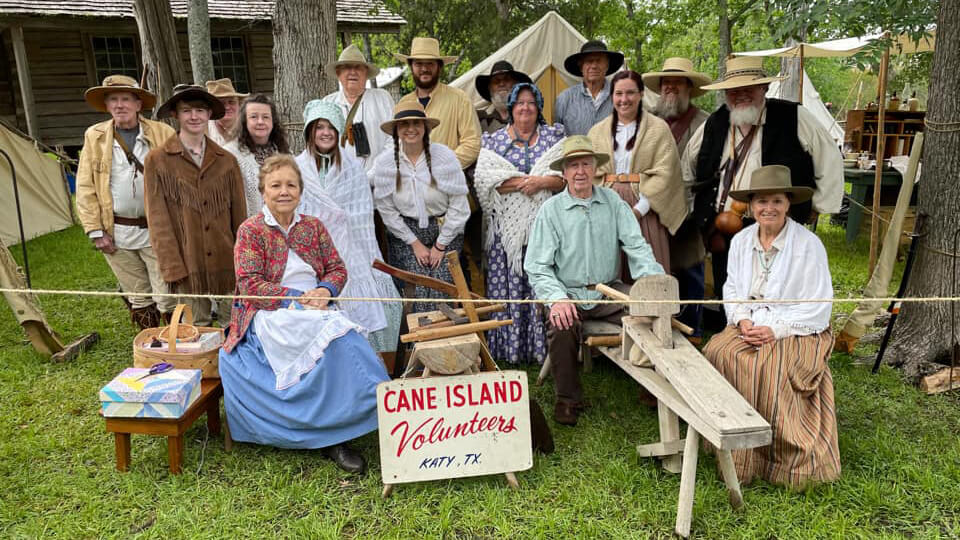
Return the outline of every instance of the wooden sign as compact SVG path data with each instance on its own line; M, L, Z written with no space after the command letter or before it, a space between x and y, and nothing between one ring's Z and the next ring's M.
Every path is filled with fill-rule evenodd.
M520 371L500 371L461 376L399 379L378 384L377 391L381 468L383 484L390 484L494 474L525 470L532 467L532 456L527 373Z

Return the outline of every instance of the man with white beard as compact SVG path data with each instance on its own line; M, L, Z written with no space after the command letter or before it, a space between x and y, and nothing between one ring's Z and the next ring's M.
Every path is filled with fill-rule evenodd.
M524 82L533 84L531 78L524 73L515 70L509 62L501 60L493 64L489 75L478 75L475 80L475 89L482 98L491 103L489 108L477 110L482 132L487 133L493 133L505 126L508 122L507 100L514 85Z
M678 155L682 156L692 135L707 119L708 114L690 103L691 98L698 97L707 92L700 87L711 82L711 77L694 70L692 61L686 58L675 57L666 59L661 71L645 73L641 77L646 88L659 95L656 105L650 112L667 122L678 148ZM702 300L704 296L704 265L705 251L700 230L689 217L670 239L670 258L671 272L678 280L680 300ZM702 335L702 305L683 305L677 319L695 329L691 341L699 345ZM689 184L685 184L688 203L692 209L693 199Z
M694 200L692 218L701 231L711 256L715 295L722 296L722 286L726 279L726 263L730 237L743 227L743 209L728 196L730 191L749 188L752 171L762 166L777 164L790 167L793 186L810 186L814 191L811 201L790 206L790 217L800 223L813 223L819 213L833 213L839 211L843 193L843 176L842 157L836 144L811 113L796 103L765 97L769 83L780 78L765 75L762 57L731 57L726 60L726 70L723 79L701 89L724 91L725 104L718 108L690 138L681 161L684 181L693 184Z

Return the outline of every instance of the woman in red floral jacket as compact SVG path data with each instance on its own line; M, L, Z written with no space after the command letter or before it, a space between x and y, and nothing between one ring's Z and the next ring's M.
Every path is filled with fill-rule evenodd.
M225 406L234 440L287 448L320 448L344 470L360 473L367 468L363 457L344 443L376 429L376 384L389 379L384 367L364 336L367 330L351 322L331 304L346 282L347 270L323 224L314 217L297 213L303 183L294 158L283 153L267 159L260 170L259 188L265 204L261 212L245 221L239 228L234 253L238 296L288 297L292 299L242 299L234 304L229 332L220 357L220 373L224 388Z

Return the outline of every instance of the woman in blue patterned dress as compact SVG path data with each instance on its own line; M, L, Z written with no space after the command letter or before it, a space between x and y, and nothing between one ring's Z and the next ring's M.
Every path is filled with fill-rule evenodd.
M521 83L514 86L508 99L508 125L496 132L484 134L481 152L477 162L475 184L486 221L486 236L485 245L487 294L490 299L533 299L532 290L522 268L528 234L540 205L553 194L563 189L565 183L559 173L549 168L549 162L560 157L564 132L561 125L548 126L542 115L543 97L534 84ZM545 326L535 304L508 304L506 311L495 315L499 319L513 318L514 324L486 332L493 358L511 363L535 362L542 363L546 356Z

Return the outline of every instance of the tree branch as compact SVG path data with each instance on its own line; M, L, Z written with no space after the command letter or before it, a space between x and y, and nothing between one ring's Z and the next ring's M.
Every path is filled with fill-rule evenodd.
M756 4L757 0L750 0L745 4L734 14L729 16L729 20L732 25L738 22L741 17L745 15L747 11L748 11Z

